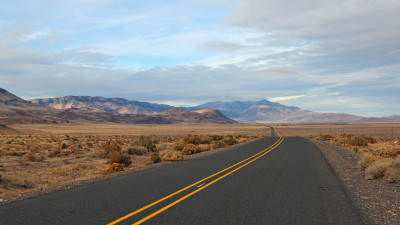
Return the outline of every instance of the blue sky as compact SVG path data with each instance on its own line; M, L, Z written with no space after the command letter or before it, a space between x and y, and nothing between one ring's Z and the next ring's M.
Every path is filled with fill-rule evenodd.
M255 100L266 99L314 111L348 113L364 116L386 116L400 113L400 2L396 0L333 0L321 1L313 0L291 1L287 0L183 1L87 0L50 1L44 0L5 0L0 2L0 86L24 98L56 97L70 95L85 95L111 97L122 97L132 100L148 101L178 105L195 105L210 101Z

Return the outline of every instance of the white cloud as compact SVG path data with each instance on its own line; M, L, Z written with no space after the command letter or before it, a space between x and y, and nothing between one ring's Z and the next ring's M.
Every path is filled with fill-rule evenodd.
M279 97L275 97L268 99L271 101L281 101L292 100L300 98L305 97L305 95L295 95L293 96L287 96Z

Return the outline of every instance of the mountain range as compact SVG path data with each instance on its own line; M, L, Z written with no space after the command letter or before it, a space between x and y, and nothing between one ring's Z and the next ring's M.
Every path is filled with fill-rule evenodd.
M135 101L131 101L121 98L111 98L84 96L70 96L54 98L33 99L29 101L24 100L0 88L0 123L49 123L84 122L94 122L99 123L103 122L120 123L157 123L161 124L182 123L236 123L236 121L242 122L289 123L328 123L369 122L400 122L400 117L396 116L377 118L360 117L349 114L337 113L324 113L308 111L292 106L287 106L265 100L256 101L210 102L193 107L179 108L163 104Z
M189 112L203 112L200 110L217 110L218 113L214 112L216 119L224 115L236 121L243 122L264 122L303 123L326 123L367 122L387 122L400 121L400 117L372 118L368 118L356 116L350 114L336 113L322 113L303 110L297 107L284 105L266 100L254 101L244 101L222 102L223 101L210 102L193 107L179 108L179 109L172 106L145 102L131 101L121 98L112 98L81 96L66 96L68 97L38 99L34 99L30 102L44 106L48 106L59 109L69 109L74 108L85 111L96 112L109 112L126 115L133 114L160 115L179 120L179 118L186 118L186 121L203 121L197 116L191 117ZM163 110L172 110L166 112Z
M90 97L72 97L68 99L74 99L74 102L62 101L53 99L51 100L27 101L9 92L4 89L0 88L0 124L40 123L115 123L146 124L162 124L185 123L211 123L226 124L237 123L216 110L205 110L189 111L182 109L178 109L164 105L134 102L141 106L137 108L137 112L150 112L148 113L134 113L133 106L131 113L117 113L123 110L121 107L115 109L116 113L112 110L113 106L102 105L99 101L95 101ZM49 105L58 102L63 102L62 108L53 108ZM117 102L113 105L121 105L124 101L120 99L113 99ZM149 111L152 110L162 110L169 109L160 113ZM60 105L55 104L55 106L60 107ZM101 100L101 96L97 99ZM49 103L48 107L45 103ZM106 102L103 97L103 102ZM141 107L147 107L144 109Z

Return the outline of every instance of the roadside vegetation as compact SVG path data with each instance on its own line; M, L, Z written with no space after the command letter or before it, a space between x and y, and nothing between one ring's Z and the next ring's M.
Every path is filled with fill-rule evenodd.
M362 136L357 136L350 134L342 134L334 136L327 134L320 134L318 135L310 135L310 137L315 138L319 140L328 141L333 144L343 146L361 154L362 156L361 160L357 163L357 168L365 172L365 179L380 179L395 183L400 183L400 137L385 137L381 136L377 137L360 135Z
M69 183L93 178L108 174L136 168L164 161L182 161L186 156L242 143L263 136L261 135L141 135L23 135L0 135L0 197L15 195L25 191L45 189L58 185L62 186Z

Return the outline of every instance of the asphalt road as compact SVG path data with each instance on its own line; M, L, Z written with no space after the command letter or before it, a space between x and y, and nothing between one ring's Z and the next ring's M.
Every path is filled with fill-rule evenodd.
M200 158L160 166L81 186L68 190L56 192L29 199L0 206L0 224L52 224L133 224L140 221L144 224L272 224L352 224L368 224L346 194L342 186L318 149L308 139L292 137L271 137L265 138ZM163 198L180 190L180 192L163 200ZM137 210L141 211L132 215Z

